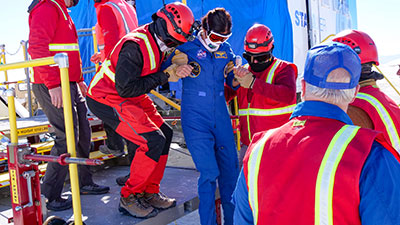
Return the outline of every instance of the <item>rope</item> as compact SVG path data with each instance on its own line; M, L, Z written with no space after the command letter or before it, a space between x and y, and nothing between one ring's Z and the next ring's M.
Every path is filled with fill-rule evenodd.
M20 50L22 45L19 45L19 47L15 53L11 53L6 50L5 49L6 54L11 55L12 56L17 54Z
M385 79L389 84L396 92L400 97L400 93L390 81L387 77L388 76L385 76L379 68L374 64L373 65L378 71L380 73L383 75Z

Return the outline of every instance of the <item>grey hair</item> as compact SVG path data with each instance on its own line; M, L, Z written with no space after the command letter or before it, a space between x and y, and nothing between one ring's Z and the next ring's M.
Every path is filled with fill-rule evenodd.
M329 103L337 105L342 104L349 104L352 100L356 91L356 87L351 89L333 89L321 88L310 84L306 82L306 92L304 98L311 98L320 100ZM330 72L327 79L328 82L332 82L345 83L350 82L350 75L347 70L342 68L338 68Z

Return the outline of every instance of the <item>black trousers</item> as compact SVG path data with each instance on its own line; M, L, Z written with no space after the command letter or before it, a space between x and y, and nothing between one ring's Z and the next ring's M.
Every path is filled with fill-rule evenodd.
M85 99L82 95L76 82L70 82L72 109L76 149L77 157L89 158L91 138L91 130L89 122L87 118L87 109ZM63 108L57 108L52 104L48 89L44 84L32 84L32 90L48 119L51 125L55 129L56 138L50 154L57 156L67 152L66 135ZM51 162L47 164L47 168L41 189L46 198L50 201L54 200L61 196L62 191L65 179L68 172L68 166L63 166L57 163ZM92 175L88 166L78 166L79 176L80 187L93 184Z

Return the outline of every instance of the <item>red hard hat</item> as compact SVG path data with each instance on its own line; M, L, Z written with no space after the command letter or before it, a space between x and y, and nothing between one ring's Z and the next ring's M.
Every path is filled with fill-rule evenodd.
M267 26L260 24L255 24L248 30L245 38L244 47L244 51L256 54L267 52L271 50L273 46L274 42L273 36L271 31Z
M375 44L371 37L367 34L361 31L355 30L344 30L336 35L333 41L339 42L347 45L351 47L357 53L361 60L361 64L372 62L376 64L377 65L379 65L377 49Z
M189 7L179 2L175 2L173 3L169 3L159 10L156 14L158 17L163 18L166 22L167 26L168 34L177 40L184 43L188 41L192 36L193 31L196 29L193 25L195 21L193 14Z

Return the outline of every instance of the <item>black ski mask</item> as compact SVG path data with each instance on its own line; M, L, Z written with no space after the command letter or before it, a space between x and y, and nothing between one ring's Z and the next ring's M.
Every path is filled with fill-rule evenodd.
M271 57L269 61L265 62L257 63L249 63L250 68L255 72L261 72L268 68L272 63L273 61L273 57Z
M243 53L243 57L246 59L249 64L250 68L255 72L259 72L263 71L269 67L272 63L273 62L273 58L272 51L270 51L270 52L258 55L257 54L253 54L246 52ZM257 63L254 63L254 61L257 61Z

